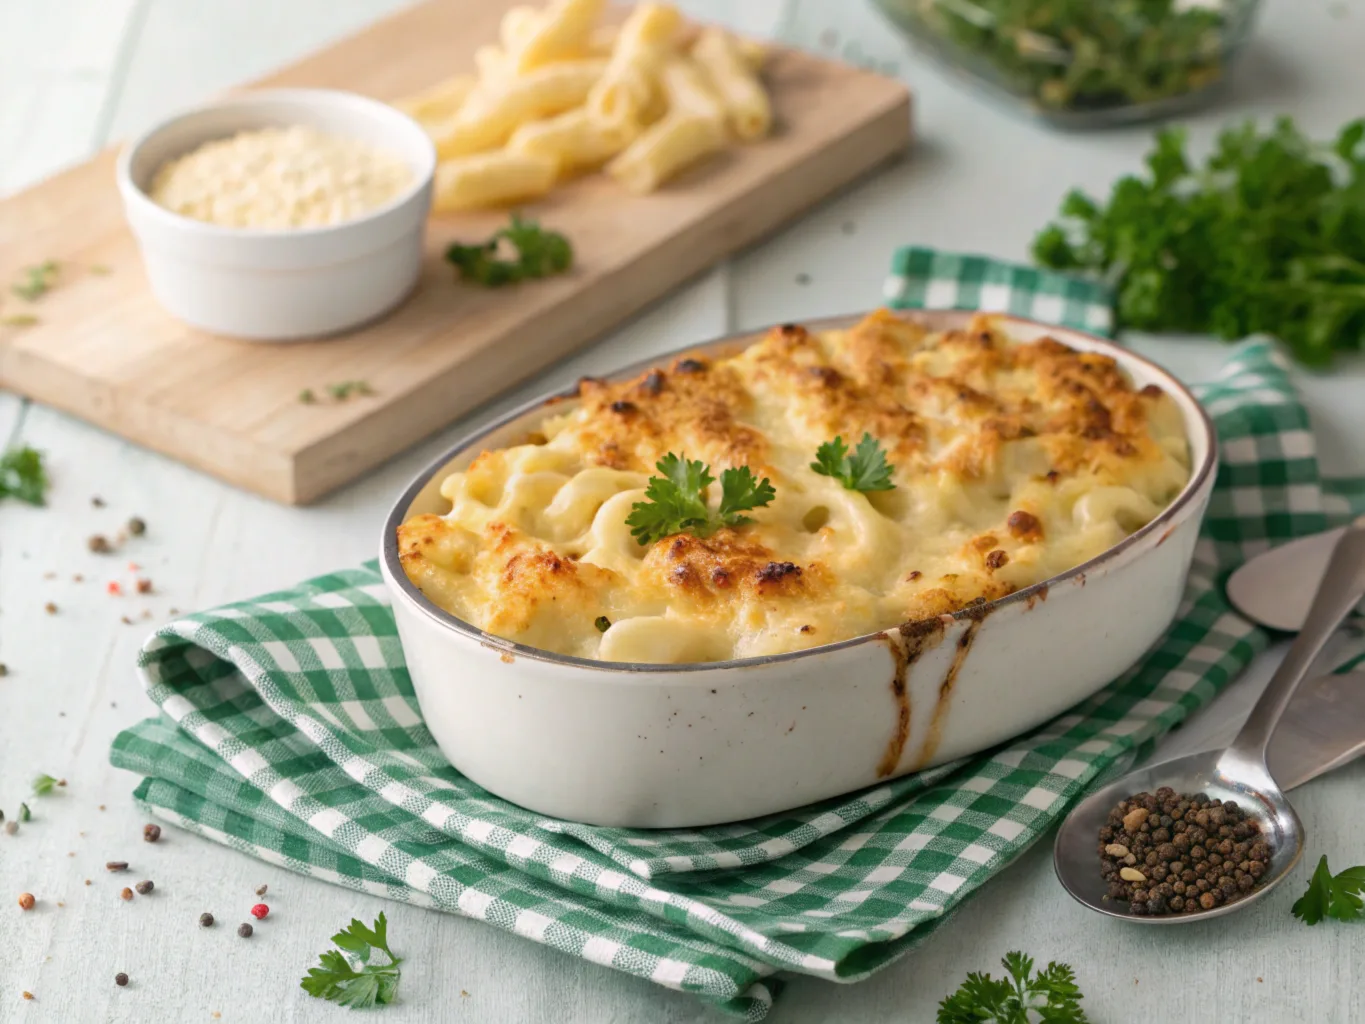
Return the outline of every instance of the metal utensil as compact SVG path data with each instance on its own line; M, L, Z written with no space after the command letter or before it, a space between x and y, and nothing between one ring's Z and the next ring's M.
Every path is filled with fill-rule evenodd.
M1225 586L1228 598L1241 614L1262 625L1286 632L1296 632L1302 627L1318 585L1326 570L1334 548L1346 528L1339 528L1288 542L1252 558L1231 574Z
M1328 566L1300 632L1240 731L1227 750L1201 753L1143 767L1096 791L1075 807L1060 826L1054 849L1054 865L1059 879L1074 899L1103 914L1139 923L1162 925L1226 915L1259 900L1286 876L1303 853L1304 827L1270 772L1266 759L1270 740L1295 691L1338 626L1365 595L1365 517L1345 529L1332 552ZM1097 834L1114 804L1137 792L1150 791L1167 785L1179 792L1200 792L1225 801L1234 800L1257 821L1271 852L1270 867L1257 888L1243 898L1197 914L1133 916L1107 899L1096 850Z

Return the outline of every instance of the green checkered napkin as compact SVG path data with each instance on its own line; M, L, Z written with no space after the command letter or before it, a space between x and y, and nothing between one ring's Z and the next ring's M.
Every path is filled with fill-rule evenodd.
M295 588L172 621L146 642L138 664L159 714L116 737L112 764L144 775L135 797L161 818L269 862L365 892L474 917L580 957L698 995L752 1021L765 1017L785 971L854 982L885 966L924 939L964 900L1046 832L1097 775L1144 748L1214 696L1266 645L1268 636L1232 612L1217 584L1230 568L1272 543L1324 528L1365 507L1365 480L1325 485L1318 475L1308 418L1268 342L1243 343L1202 396L1220 431L1223 464L1179 619L1162 645L1128 674L1053 722L995 751L797 811L721 827L651 831L592 827L532 814L481 789L450 768L422 724L383 585L373 565L319 577ZM1107 295L1095 285L1029 269L912 249L898 253L886 296L893 305L1004 309L1099 331L1110 324Z

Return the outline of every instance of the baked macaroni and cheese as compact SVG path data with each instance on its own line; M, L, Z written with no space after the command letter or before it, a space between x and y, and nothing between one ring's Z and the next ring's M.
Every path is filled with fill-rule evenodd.
M1151 520L1180 492L1191 472L1182 412L1156 385L1137 389L1110 356L1073 350L1050 337L1018 344L990 316L977 316L966 329L934 333L912 320L879 310L848 329L814 333L793 324L776 328L737 355L686 357L627 382L582 381L576 406L558 414L551 405L540 431L521 445L485 452L442 482L450 513L417 516L398 528L402 564L410 580L434 603L488 633L551 652L609 661L649 663L705 662L788 652L844 640L996 599L1085 563Z

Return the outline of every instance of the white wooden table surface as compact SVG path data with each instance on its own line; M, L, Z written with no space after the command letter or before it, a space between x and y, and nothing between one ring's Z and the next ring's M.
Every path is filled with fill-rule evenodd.
M245 494L50 410L0 394L0 437L44 449L55 481L48 509L0 504L0 657L11 669L0 681L0 806L11 814L40 770L70 780L60 795L31 801L35 817L16 837L0 836L0 1022L315 1021L342 1019L346 1011L306 998L296 982L339 924L387 910L396 947L408 957L400 1004L383 1012L386 1021L674 1022L721 1019L692 998L576 960L479 923L386 902L287 874L168 828L160 845L146 845L129 794L136 780L107 766L112 735L150 711L130 667L152 617L243 597L372 556L381 517L398 488L473 417L313 509L285 509ZM692 0L687 8L757 34L782 33L812 46L892 67L916 88L919 141L911 157L663 302L592 349L478 415L571 379L732 329L874 306L892 248L908 241L1023 258L1029 239L1073 184L1099 189L1134 166L1147 144L1146 130L1063 137L1005 115L951 86L910 53L860 0ZM1257 910L1213 925L1156 932L1101 920L1065 898L1051 874L1047 844L1040 844L991 884L926 946L853 988L797 978L780 999L773 1021L925 1021L967 970L989 968L1010 948L1074 964L1096 1021L1185 1020L1196 1004L1209 1021L1330 1022L1365 1020L1365 988L1353 982L1365 955L1365 926L1302 927L1287 912L1309 867ZM0 0L0 193L20 188L185 103L289 60L398 6L394 0ZM1269 0L1234 98L1194 120L1193 139L1204 145L1222 119L1241 113L1292 112L1308 130L1323 135L1360 112L1365 83L1365 6L1316 0ZM1365 860L1365 762L1308 785L1295 799L1311 833L1309 858L1326 852L1338 868ZM1303 377L1329 471L1365 473L1365 366L1355 361L1330 376ZM1275 661L1269 655L1213 709L1170 741L1190 748L1231 731ZM1207 375L1224 354L1213 342L1138 339L1134 344L1192 381ZM113 559L86 552L88 534L115 531L132 514L146 518L149 533ZM131 556L155 582L152 596L111 598L103 588ZM266 881L273 913L249 943L232 934ZM117 889L141 877L157 882L154 896L123 904ZM22 916L13 902L22 890L39 896L39 909ZM102 867L111 858L131 861L130 876L109 876ZM204 909L222 922L210 933L195 926ZM112 984L120 970L134 979L126 990Z

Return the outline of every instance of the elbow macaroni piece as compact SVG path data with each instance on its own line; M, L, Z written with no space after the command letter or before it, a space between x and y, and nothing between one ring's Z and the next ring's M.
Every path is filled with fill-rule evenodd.
M734 356L680 358L669 367L624 382L583 381L575 408L550 408L534 442L483 453L441 485L452 511L415 517L398 529L403 570L430 600L482 630L543 650L601 660L652 663L712 661L794 651L863 635L1006 595L1088 561L1155 517L1189 482L1190 457L1180 408L1156 387L1137 389L1110 357L1071 349L1049 338L1017 344L986 314L960 330L933 334L915 321L882 311L847 329L814 335L795 325L775 329ZM707 462L714 473L741 464L772 480L777 496L745 526L723 529L704 539L682 533L641 547L625 524L658 460L669 451ZM838 435L853 443L866 431L880 440L894 469L895 490L863 494L810 470L816 447Z

